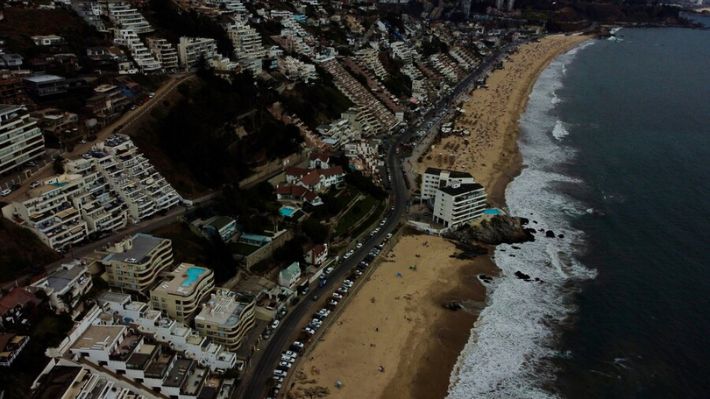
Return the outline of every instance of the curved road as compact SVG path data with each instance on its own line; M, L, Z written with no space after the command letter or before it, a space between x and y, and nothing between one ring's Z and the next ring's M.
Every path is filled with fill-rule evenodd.
M300 324L320 307L315 307L320 301L311 301L310 297L317 294L320 299L333 291L336 287L367 255L372 249L384 239L387 234L395 230L406 210L409 199L409 190L406 185L401 162L396 149L403 143L409 141L418 130L431 120L434 127L443 121L441 111L446 111L455 100L462 94L470 91L472 83L485 73L502 58L502 56L518 43L511 43L501 49L493 56L478 66L473 72L460 82L450 94L441 99L434 108L427 113L418 126L409 128L397 136L389 146L387 152L386 165L390 180L391 210L386 217L386 222L379 233L362 241L363 246L349 258L341 262L329 276L325 285L309 291L308 296L299 302L280 323L265 349L254 359L256 363L245 375L243 383L238 392L243 399L260 399L264 397L275 367L280 359L281 353L286 350L300 334Z

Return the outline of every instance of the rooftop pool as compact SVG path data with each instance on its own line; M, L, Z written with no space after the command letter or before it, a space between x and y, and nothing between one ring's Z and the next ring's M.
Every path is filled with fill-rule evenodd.
M194 284L206 270L200 267L190 267L185 271L186 276L181 285L183 287L188 287Z
M488 215L500 215L504 213L499 209L497 208L491 208L483 210L483 214Z

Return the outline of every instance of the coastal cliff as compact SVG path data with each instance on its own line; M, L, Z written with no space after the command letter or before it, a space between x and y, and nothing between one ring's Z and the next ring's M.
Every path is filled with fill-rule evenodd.
M460 229L446 234L446 238L452 239L465 245L474 245L479 244L496 245L504 243L508 244L525 242L534 240L535 229L527 228L528 220L523 218L508 216L495 216L488 220L484 220L474 226L466 226Z

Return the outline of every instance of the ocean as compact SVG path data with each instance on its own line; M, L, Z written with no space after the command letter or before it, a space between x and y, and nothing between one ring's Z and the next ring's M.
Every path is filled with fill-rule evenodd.
M706 398L710 389L710 235L707 230L710 214L710 30L668 29L622 29L617 40L593 40L557 58L538 78L521 119L519 145L524 164L521 174L508 185L505 198L512 214L530 219L530 226L540 230L534 242L498 246L494 258L502 273L488 285L488 300L452 375L448 398ZM530 276L530 282L515 277L517 270ZM554 239L545 236L547 229L555 233Z

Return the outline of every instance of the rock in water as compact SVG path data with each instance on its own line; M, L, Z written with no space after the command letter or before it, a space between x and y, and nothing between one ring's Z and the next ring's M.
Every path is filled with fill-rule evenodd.
M555 233L551 230L547 230L546 233L546 237L551 238L555 238Z
M529 241L533 241L534 237L531 230L524 228L521 218L513 217L505 215L497 215L488 220L484 220L478 225L474 227L469 226L465 226L458 230L446 234L446 237L457 241L464 244L470 244L475 242L493 245L504 243L510 244Z
M530 276L520 271L516 271L515 274L516 277L522 280L526 281L530 281Z

